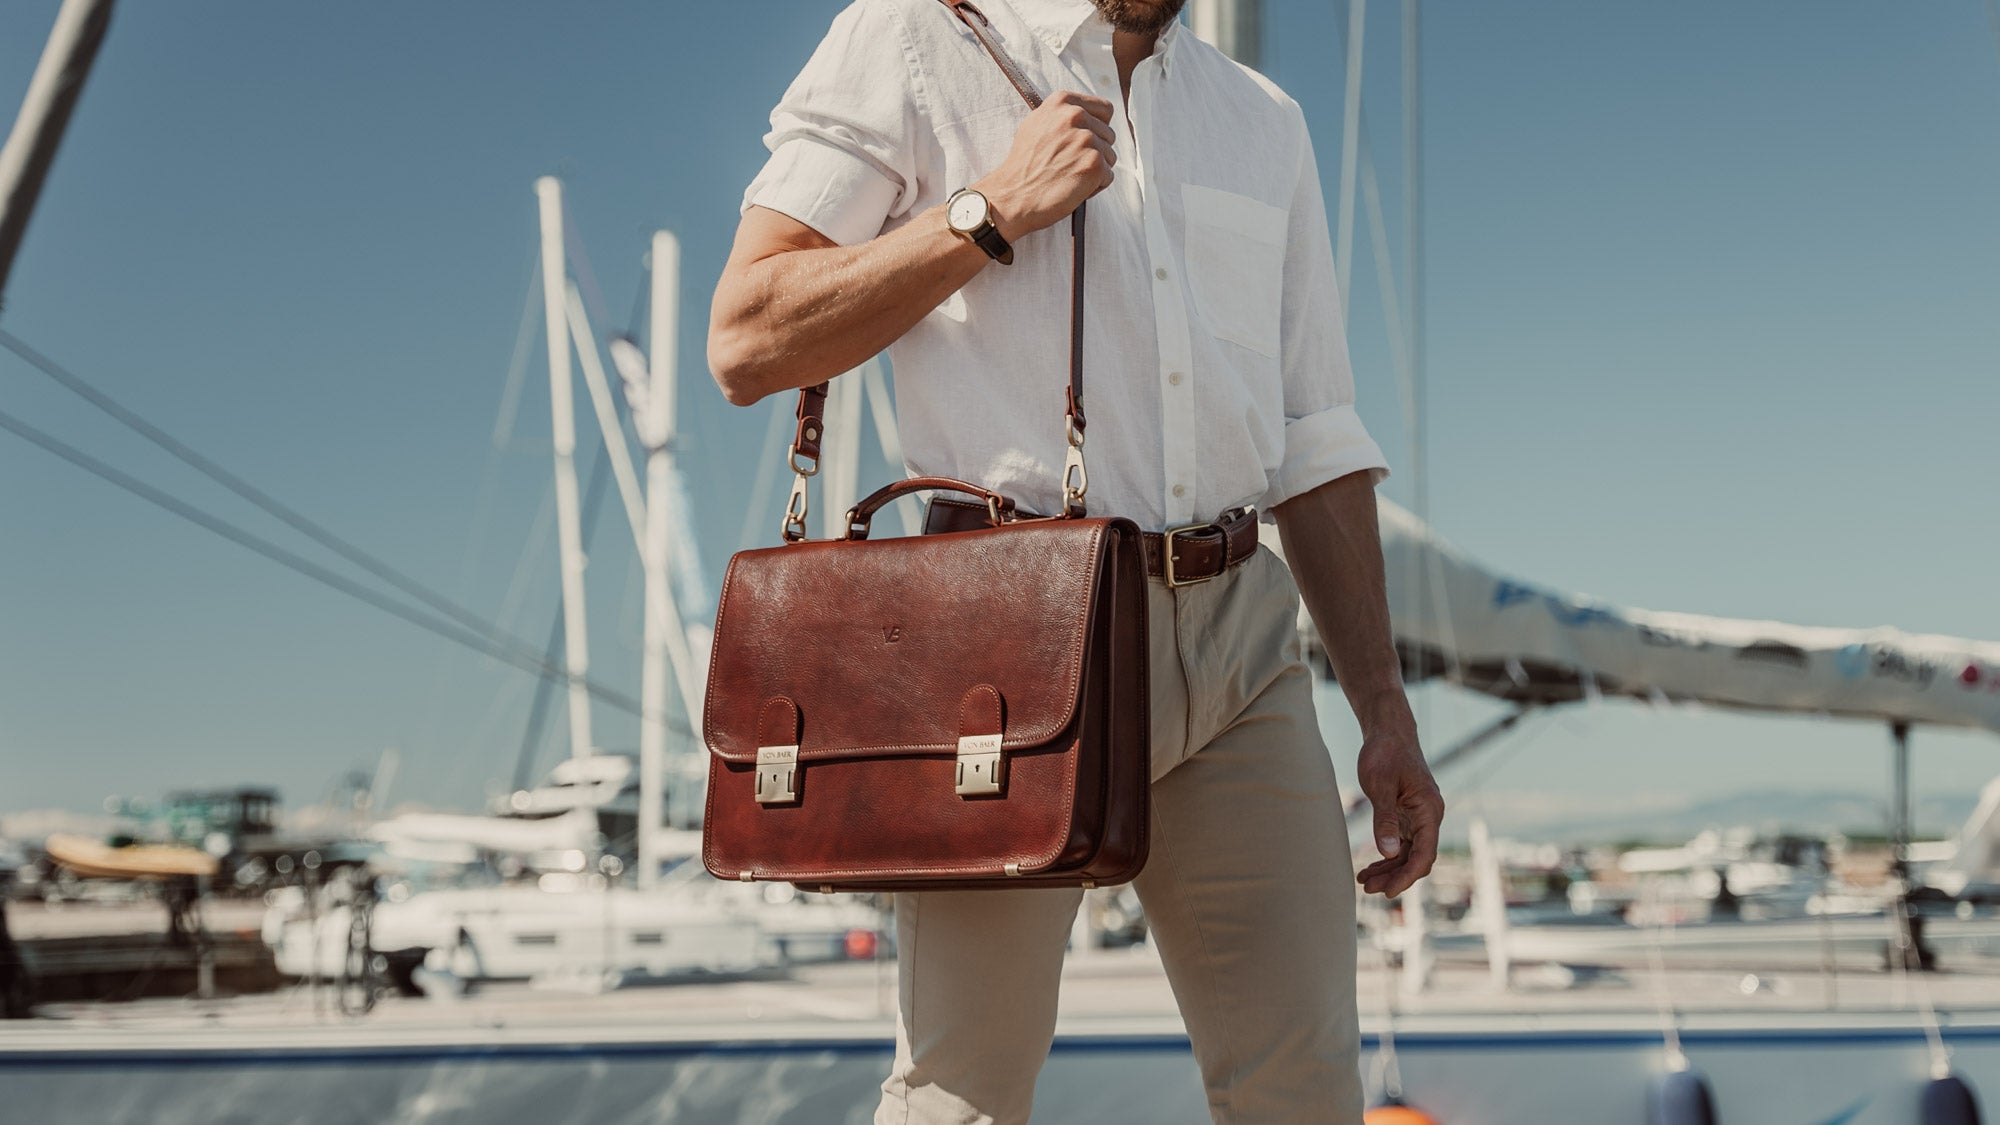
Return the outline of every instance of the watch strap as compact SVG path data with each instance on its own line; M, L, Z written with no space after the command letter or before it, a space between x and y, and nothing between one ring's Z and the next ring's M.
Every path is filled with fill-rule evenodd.
M990 258L1003 264L1011 264L1013 257L1012 247L989 219L978 231L969 235L972 241L988 254Z

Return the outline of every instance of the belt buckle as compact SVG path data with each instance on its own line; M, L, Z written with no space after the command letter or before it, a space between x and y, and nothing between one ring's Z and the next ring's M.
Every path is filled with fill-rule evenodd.
M1177 588L1201 583L1213 579L1221 572L1191 579L1182 579L1176 574L1174 547L1176 537L1207 530L1215 531L1219 536L1224 534L1221 527L1214 523L1197 523L1169 529L1163 533L1162 549L1164 554L1163 567L1165 580L1169 588ZM1227 548L1225 540L1224 552L1226 560Z

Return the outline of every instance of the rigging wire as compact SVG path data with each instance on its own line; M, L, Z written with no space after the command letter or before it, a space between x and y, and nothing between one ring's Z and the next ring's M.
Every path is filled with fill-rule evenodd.
M513 776L513 789L520 790L529 786L535 761L544 740L545 724L555 681L544 679L536 683ZM609 449L600 445L587 482L581 510L580 537L587 546L591 542L604 495L610 456ZM565 609L558 598L545 648L545 658L553 663L562 651L565 635Z
M524 611L530 588L540 574L543 552L537 550L553 540L554 492L552 480L540 490L540 498L496 612L496 621L511 632L528 622ZM511 731L516 721L510 717L516 703L545 681L539 678L527 682L510 678L494 686L490 705L475 723L460 723L457 728L458 740L448 759L451 776L462 776L470 759L488 754L503 727ZM562 664L560 652L551 659L552 663Z
M1356 171L1371 242L1391 367L1396 375L1412 469L1411 510L1427 534L1430 530L1428 514L1427 395L1424 390L1423 351L1418 337L1423 328L1421 279L1417 268L1422 249L1421 230L1414 230L1410 219L1421 219L1421 162L1414 169L1418 179L1405 225L1405 271L1412 290L1406 311L1396 276L1367 122L1366 100L1358 100L1355 127ZM1464 686L1439 546L1427 538L1420 538L1407 573L1417 622L1426 623L1435 615L1442 638L1443 677L1450 683ZM1337 4L1333 35L1336 49L1345 56L1348 35L1354 31L1351 5ZM1407 74L1404 94L1407 114L1421 93L1407 78L1421 79L1420 73ZM1411 52L1418 45L1405 42L1405 68L1420 65ZM1425 713L1420 729L1430 729L1430 696L1420 701ZM1406 127L1405 148L1422 142ZM1352 277L1342 276L1343 294L1352 288ZM1343 324L1349 332L1353 327L1343 311ZM1406 159L1406 179L1413 173ZM1415 29L1406 22L1406 37Z
M4 330L0 330L0 344L59 384L178 459L353 564L393 586L496 645L510 648L539 662L539 658L526 642L503 632L477 614L342 537L190 447Z
M566 668L543 659L507 638L446 620L412 607L205 511L112 466L1 410L0 427L60 458L167 511L314 580L444 638L547 679L571 681ZM642 714L638 700L584 677L582 683L593 698L634 716Z
M511 437L527 358L538 324L539 255L531 246L522 272L526 278L525 295L492 435L485 451L457 570L456 590L473 589L475 563L484 557L485 533L498 499L497 478L506 444ZM435 744L441 740L446 711L443 689L453 667L449 654L441 651L432 669L428 742ZM497 629L511 633L512 625L503 614L492 622Z
M1376 1060L1377 1081L1381 1084L1383 1096L1394 1106L1403 1097L1404 1089L1395 1040L1398 1009L1393 981L1400 979L1392 969L1385 943L1391 927L1388 899L1376 899L1371 903L1364 902L1363 909L1369 913L1373 931L1367 934L1369 944L1375 952L1380 978L1383 982L1381 1012L1382 1023ZM1412 971L1409 961L1416 953L1406 948L1401 973L1406 974ZM1413 897L1424 893L1421 882L1409 890Z
M578 226L565 198L562 205L562 226L564 247L572 276L580 292L591 320L597 324L608 325L612 322L604 296L581 238Z
M1924 967L1922 949L1917 943L1910 913L1912 909L1905 881L1903 890L1889 903L1888 912L1894 916L1895 922L1891 945L1891 970L1904 988L1913 983L1931 1062L1931 1078L1941 1080L1951 1075L1951 1052L1942 1039L1941 1029L1929 983L1929 969Z
M1486 817L1492 809L1486 802L1486 785L1502 768L1521 755L1526 748L1539 740L1551 727L1556 716L1553 708L1539 707L1521 716L1526 729L1510 740L1503 751L1488 759L1481 771L1460 778L1453 786L1453 802L1464 803L1466 812L1477 817ZM1544 721L1533 722L1538 713Z
M764 544L768 534L762 523L775 498L774 489L779 465L783 462L792 413L781 396L772 396L766 432L757 462L757 467L739 538L738 550L747 550Z
M531 251L533 262L528 272L523 308L518 321L515 339L490 442L489 465L492 455L505 451L511 443L527 366L538 320L541 296L539 256Z

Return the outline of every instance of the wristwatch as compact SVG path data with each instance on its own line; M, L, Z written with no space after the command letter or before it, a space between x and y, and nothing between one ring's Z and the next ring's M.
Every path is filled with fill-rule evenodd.
M947 224L953 232L977 245L993 259L1004 264L1011 264L1013 254L1011 246L994 225L989 202L981 192L969 187L959 189L948 198L946 205Z

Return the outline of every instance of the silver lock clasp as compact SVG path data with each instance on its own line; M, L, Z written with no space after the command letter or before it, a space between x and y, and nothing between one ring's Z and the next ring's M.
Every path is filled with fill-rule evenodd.
M955 792L962 796L977 796L998 794L1003 790L1005 778L1005 762L1002 751L1002 734L995 733L983 735L969 735L959 738Z
M755 799L759 804L783 804L797 801L797 763L798 745L772 747L760 747L757 753Z

